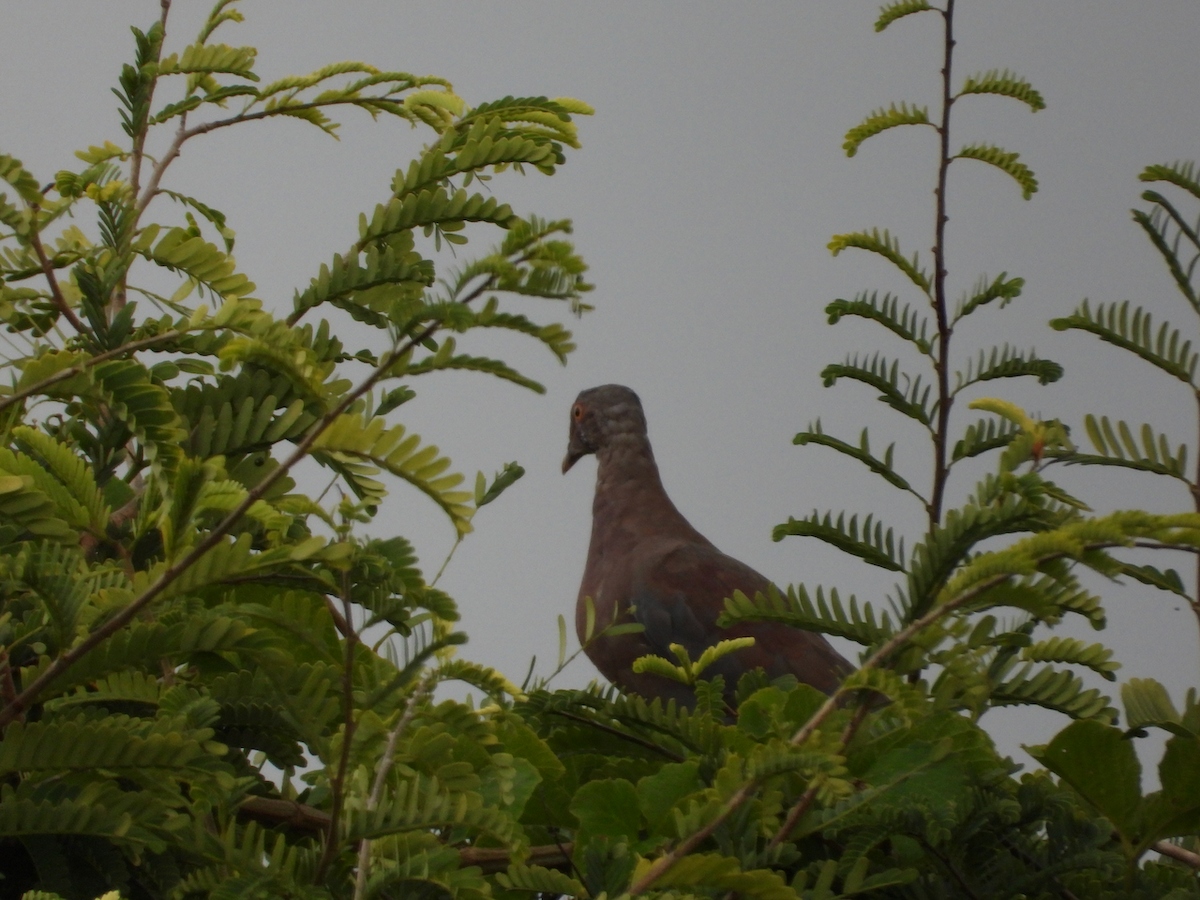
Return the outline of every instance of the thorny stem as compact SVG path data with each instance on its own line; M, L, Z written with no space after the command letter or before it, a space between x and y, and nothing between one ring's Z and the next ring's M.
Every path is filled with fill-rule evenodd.
M1196 596L1187 598L1197 621L1198 626L1200 626L1200 555L1196 561ZM1190 487L1193 499L1194 509L1200 513L1200 440L1198 440L1198 458L1196 466L1196 476ZM1196 391L1194 395L1197 402L1198 411L1197 418L1197 427L1200 428L1200 391Z
M947 272L945 254L945 227L948 220L946 198L947 176L951 159L949 151L949 127L951 107L954 101L951 95L951 68L953 49L953 20L955 0L948 0L943 11L945 41L942 73L942 116L939 128L940 152L936 198L935 242L933 247L934 267L934 303L938 332L938 352L934 360L938 383L938 407L936 428L934 434L934 457L933 488L928 509L931 534L940 522L948 473L946 456L949 433L949 418L953 399L949 382L950 361L949 350L953 327L949 321L945 284Z
M396 747L399 737L408 727L415 715L417 707L431 689L436 679L435 670L429 669L408 699L404 712L395 726L389 733L384 753L378 765L372 790L365 806L367 812L373 811L381 800L387 777L394 762ZM354 900L360 900L364 897L369 871L371 841L367 838L361 838L359 847Z
M324 838L324 847L316 871L315 880L318 884L323 880L330 865L336 857L339 849L338 832L342 812L345 783L356 725L353 692L353 674L355 650L360 641L359 635L352 625L352 609L350 595L349 572L342 572L341 599L343 616L349 627L344 637L344 655L342 679L343 697L343 732L336 775L331 783L331 816Z

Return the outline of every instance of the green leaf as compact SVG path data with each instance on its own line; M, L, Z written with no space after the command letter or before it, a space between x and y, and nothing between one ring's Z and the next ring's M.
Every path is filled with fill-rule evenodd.
M602 835L614 838L637 839L641 823L638 795L633 784L626 779L609 779L589 781L578 789L570 802L570 812L579 820L581 833L590 836Z
M1173 568L1162 571L1153 566L1147 565L1137 565L1121 562L1120 567L1120 573L1129 576L1140 582L1175 594L1190 599L1190 595L1187 591L1179 574Z
M907 481L893 469L893 459L894 443L888 446L881 460L870 454L867 428L863 428L858 448L822 432L819 418L807 431L798 433L792 441L797 445L816 444L830 447L865 464L870 470L895 486L903 490L911 490Z
M886 110L881 108L873 112L859 124L846 133L843 147L848 157L853 157L864 140L888 129L904 125L932 125L928 118L928 107L911 107L902 102L898 108L893 104Z
M1007 272L1003 272L989 283L986 278L981 278L974 287L970 296L965 296L958 302L953 321L956 322L995 300L1000 300L999 308L1004 308L1007 304L1020 295L1024 286L1024 278L1006 279Z
M671 829L671 811L683 798L703 790L705 786L698 775L699 769L696 760L682 763L666 763L655 774L641 778L636 785L639 808L652 833L666 837L674 836Z
M893 571L903 571L905 566L903 538L896 544L892 527L885 530L882 523L874 521L874 514L868 514L864 520L860 531L857 514L851 517L847 524L844 511L835 522L828 511L823 518L815 510L811 516L800 520L790 516L787 523L775 526L772 534L773 540L779 541L788 536L813 536L873 565Z
M1121 695L1126 714L1126 723L1130 732L1150 726L1159 727L1171 733L1186 737L1195 735L1184 725L1183 718L1175 708L1165 687L1159 682L1153 679L1131 678L1121 686Z
M582 884L564 873L539 866L511 864L506 873L500 873L496 876L499 883L508 890L528 891L540 894L586 898L591 897Z
M421 447L419 435L408 434L401 424L388 428L382 418L356 415L342 415L313 444L314 458L344 474L357 494L365 500L378 503L387 494L384 486L372 477L382 469L405 480L434 500L451 520L460 534L469 533L472 510L467 504L472 494L456 489L464 478L458 473L443 474L450 465L450 460L439 455L437 446Z
M1024 164L1019 161L1019 153L1006 151L993 145L980 144L964 146L954 158L959 159L975 159L992 165L1009 174L1021 187L1023 199L1029 200L1038 189L1038 183L1032 171Z
M1073 788L1090 805L1111 822L1124 841L1136 844L1137 814L1141 799L1141 767L1131 740L1124 737L1119 729L1093 720L1080 720L1067 725L1047 746L1026 748L1036 759Z
M926 272L919 267L919 256L914 252L912 260L908 260L901 254L898 239L893 238L886 229L881 233L876 229L872 229L871 233L856 232L833 236L828 246L833 255L837 256L842 250L849 248L858 248L879 254L892 263L927 295L931 289L931 283Z
M1169 164L1157 164L1148 166L1138 175L1140 181L1151 182L1165 181L1184 189L1200 200L1200 180L1197 176L1196 164L1191 161L1176 162Z
M1164 260L1177 286L1194 310L1200 313L1200 297L1191 281L1200 255L1200 231L1163 196L1155 191L1145 191L1141 197L1156 204L1156 208L1148 214L1140 210L1131 211L1133 219L1145 232ZM1187 251L1192 257L1189 261L1181 255Z
M1134 308L1131 317L1129 300L1116 304L1099 304L1093 313L1086 299L1071 316L1051 320L1050 325L1057 330L1077 329L1091 332L1107 342L1132 352L1163 371L1194 387L1194 377L1200 354L1193 350L1191 341L1183 339L1181 333L1165 322L1154 333L1150 314L1139 308Z
M1182 443L1173 454L1166 435L1156 435L1147 423L1140 428L1141 446L1136 441L1132 431L1124 421L1118 421L1115 429L1106 415L1098 418L1089 413L1085 418L1085 428L1098 455L1072 453L1062 457L1065 464L1120 466L1170 476L1186 481L1187 445Z
M991 418L980 420L967 428L962 439L955 443L951 456L954 461L979 455L990 450L1008 446L1014 438L1022 432L1020 426L1004 418Z
M26 203L41 205L44 201L37 179L23 167L22 162L7 154L0 154L0 178L9 183Z
M956 372L956 387L952 390L955 394L974 384L996 379L1029 376L1036 378L1039 384L1045 385L1059 380L1064 372L1062 366L1050 360L1038 358L1033 351L1026 355L1012 348L1007 343L1000 347L992 346L990 353L981 349L976 359L969 361L966 372Z
M803 585L788 586L786 594L773 587L765 594L759 592L752 598L739 591L725 601L725 610L718 619L718 625L725 627L742 622L770 621L810 631L841 636L868 646L880 643L892 635L895 630L888 612L884 612L878 621L871 603L860 604L853 595L849 598L848 607L844 605L836 589L832 589L827 598L823 587L817 587L814 600Z
M926 0L895 0L880 7L880 15L874 26L876 32L880 32L893 22L902 17L919 12L934 9Z
M1006 69L1002 71L993 69L984 73L972 75L967 78L958 96L973 94L994 94L1013 98L1026 103L1034 113L1045 108L1045 103L1041 94L1033 88L1029 82Z
M932 424L930 401L933 386L924 384L921 376L910 377L899 370L899 360L889 360L878 353L871 357L860 360L857 356L849 358L842 364L831 364L822 369L821 376L825 387L832 387L840 378L848 378L869 385L880 392L879 400L907 416L927 426ZM900 386L903 378L904 386Z
M1023 649L1020 657L1025 660L1043 662L1056 662L1084 666L1093 670L1109 681L1115 681L1115 671L1120 668L1121 664L1112 660L1113 651L1097 643L1089 645L1075 638L1053 637L1035 643Z
M181 54L172 54L160 60L157 71L161 75L185 73L219 73L234 74L252 81L259 80L252 70L257 51L252 47L232 47L222 44L193 44L186 47Z
M900 299L887 292L881 299L876 292L867 293L862 292L851 301L836 299L825 308L829 324L836 324L842 317L850 315L875 320L903 339L911 343L923 354L928 355L933 347L928 335L929 322L907 304L900 310Z

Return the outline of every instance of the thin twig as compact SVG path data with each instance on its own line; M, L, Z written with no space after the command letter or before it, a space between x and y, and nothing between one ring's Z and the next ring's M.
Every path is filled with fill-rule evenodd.
M428 669L416 688L408 699L405 709L397 724L389 733L384 753L378 765L372 790L365 806L366 812L371 812L377 807L382 797L387 777L393 765L398 739L412 721L418 706L431 689L436 679L435 669ZM369 870L371 840L365 837L360 840L354 896L354 900L360 900L364 897Z
M358 633L353 627L350 593L349 572L345 570L342 574L342 594L343 616L349 627L344 637L344 655L342 679L343 695L343 731L337 770L331 782L331 811L330 822L325 835L325 845L316 869L315 881L320 884L339 850L338 828L343 810L345 783L356 725L353 691L353 675L355 651L360 641Z
M951 66L954 46L953 33L954 0L947 0L946 8L942 12L944 19L944 41L942 77L942 115L939 127L940 150L936 196L935 223L933 304L938 328L938 351L934 361L938 384L938 404L936 425L934 431L934 467L931 500L928 508L930 532L936 529L940 523L945 487L948 478L947 451L950 412L953 400L949 379L950 365L949 351L953 328L948 316L945 281L947 276L945 245L945 226L948 220L946 195L948 170L950 165L949 140L950 113L953 100L951 89Z
M1200 869L1200 855L1164 840L1158 841L1151 845L1150 849L1162 855L1182 863L1194 869Z
M771 839L767 846L768 850L773 849L786 839L815 800L819 785L815 779L810 785L789 812L783 824ZM840 743L843 749L847 747L868 714L869 707L865 696L862 703L855 711L853 716L840 737Z
M69 306L62 292L56 276L54 267L47 255L40 238L37 216L41 208L36 202L29 207L32 212L30 230L30 242L40 263L44 275L49 285L52 299L56 308L80 335L88 336L90 332Z
M78 375L100 363L152 346L157 343L177 338L184 335L183 331L174 330L133 342L91 357L76 365L65 368L32 385L0 398L0 411L27 397L41 392L55 384Z

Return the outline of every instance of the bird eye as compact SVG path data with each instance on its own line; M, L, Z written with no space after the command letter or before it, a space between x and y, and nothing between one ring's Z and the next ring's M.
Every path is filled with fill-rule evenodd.
M583 415L583 409L581 405L576 404L572 410L572 416L574 420L578 421L582 419Z

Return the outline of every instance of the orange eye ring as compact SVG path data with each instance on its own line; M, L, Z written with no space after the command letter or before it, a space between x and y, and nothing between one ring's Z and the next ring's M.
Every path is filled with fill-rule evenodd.
M572 410L572 416L575 421L581 420L583 416L583 409L581 405L576 404Z

